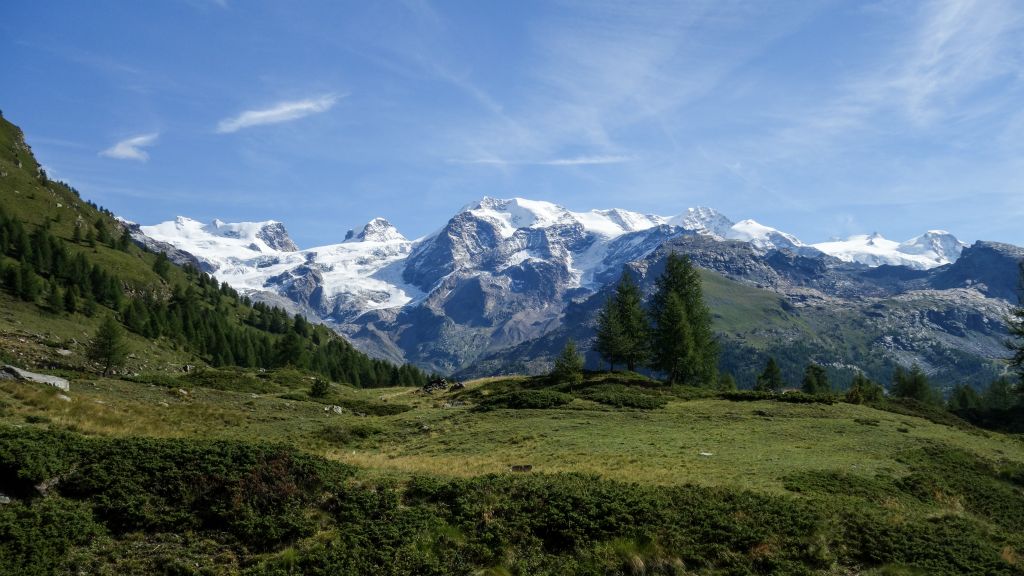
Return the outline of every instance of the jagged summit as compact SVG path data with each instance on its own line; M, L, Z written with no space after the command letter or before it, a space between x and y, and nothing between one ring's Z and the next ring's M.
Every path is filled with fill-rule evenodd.
M668 223L698 233L723 239L727 238L733 225L732 221L715 209L707 207L692 207L682 214L670 219Z
M835 240L811 245L815 248L845 261L861 263L870 266L891 265L904 266L921 270L933 268L954 262L958 259L966 245L950 233L940 230L930 230L924 234L901 243L887 239L877 232L867 235L853 235L844 240Z
M156 240L169 243L181 249L197 254L216 245L218 251L222 251L233 256L249 256L253 253L294 252L300 249L291 239L283 223L273 220L254 222L227 223L216 218L208 224L183 216L178 216L173 220L150 226L139 226L140 231L147 236Z
M377 217L368 222L357 235L351 229L346 235L345 242L404 242L409 241L389 221L381 217Z

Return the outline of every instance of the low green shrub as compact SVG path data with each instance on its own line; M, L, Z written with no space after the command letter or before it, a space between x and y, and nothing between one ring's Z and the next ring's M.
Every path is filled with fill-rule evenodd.
M788 392L783 394L763 391L743 390L741 391L732 391L722 392L718 394L719 398L731 401L772 401L801 404L810 404L817 403L831 405L837 403L834 397L826 395L812 395L801 392Z
M489 410L505 408L512 409L541 409L554 408L565 405L572 401L572 396L567 394L550 390L520 390L486 398L478 404L480 410Z
M595 402L620 408L632 408L650 410L664 407L668 401L663 397L644 392L619 384L601 384L585 389L580 392L579 396Z
M206 368L194 371L180 378L180 382L184 385L231 391L253 393L271 393L281 389L279 385L266 379L256 377L241 369L222 369Z

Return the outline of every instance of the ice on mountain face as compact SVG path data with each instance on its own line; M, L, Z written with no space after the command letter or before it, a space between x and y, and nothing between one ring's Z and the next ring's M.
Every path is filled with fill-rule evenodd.
M520 198L516 198L505 200L485 197L479 201L468 206L462 210L495 225L503 237L510 237L519 229L535 227L547 227L559 222L567 213L563 208L549 202L528 200Z
M666 223L667 219L654 215L647 215L620 209L594 210L586 212L572 212L561 206L548 202L514 198L505 200L486 197L463 208L462 212L466 212L495 224L503 237L511 237L517 230L532 228L547 228L558 225L566 225L581 224L584 230L602 236L613 237L626 233L644 230Z
M733 226L733 222L716 210L706 207L698 207L694 208L688 208L686 212L669 220L668 223L701 234L723 239L727 238Z
M902 243L886 239L876 232L870 235L857 235L841 240L820 243L812 246L826 253L845 261L861 263L870 266L889 265L904 266L920 270L929 269L956 261L959 257L965 245L948 232L933 230Z
M922 235L911 239L900 244L899 250L906 254L923 255L932 258L937 262L946 263L952 262L958 259L963 249L966 245L951 234L942 230L931 230Z
M225 282L242 291L259 291L278 288L284 278L309 278L310 283L320 283L327 308L332 299L343 298L348 306L361 311L373 309L402 306L423 295L416 289L403 283L389 267L407 257L412 245L384 219L375 219L366 225L356 241L299 251L288 236L284 226L279 222L228 223L218 220L206 224L184 217L179 217L173 221L139 228L145 235L195 256L210 265L219 281ZM307 286L303 290L308 294L312 289Z
M389 221L378 216L366 224L360 233L355 234L350 230L346 235L345 242L406 242L407 240Z
M774 249L787 249L799 251L804 248L804 244L794 236L763 225L751 219L747 219L733 225L726 234L726 239L739 240L751 243L756 247L763 250Z

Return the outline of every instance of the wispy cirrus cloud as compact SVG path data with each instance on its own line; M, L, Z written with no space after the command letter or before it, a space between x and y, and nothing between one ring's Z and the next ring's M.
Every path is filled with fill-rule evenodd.
M498 166L575 166L596 165L619 164L635 160L634 156L612 155L593 155L591 156L579 156L559 158L532 160L511 160L495 157L450 160L451 163L460 164L493 165Z
M149 133L128 138L120 141L109 148L100 152L100 155L116 159L124 159L141 161L145 162L149 159L149 155L143 148L154 145L159 135L158 133Z
M331 109L342 96L331 94L320 96L321 97L292 101L280 102L268 108L253 110L247 110L233 117L222 120L218 123L216 132L221 133L233 133L242 129L256 126L286 122L325 112Z

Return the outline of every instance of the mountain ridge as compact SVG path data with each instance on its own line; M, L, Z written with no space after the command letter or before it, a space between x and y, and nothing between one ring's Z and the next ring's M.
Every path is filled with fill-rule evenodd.
M611 208L577 213L550 202L520 198L502 199L486 197L466 205L433 234L409 241L383 218L376 218L340 243L293 251L254 249L244 239L223 238L224 223L202 240L210 250L194 256L205 259L218 277L258 299L279 302L284 297L300 312L331 325L368 353L394 361L408 361L435 371L482 375L487 371L472 367L480 360L490 367L501 354L560 329L572 304L593 298L617 279L624 266L634 266L667 247L689 254L700 266L731 281L780 295L787 305L817 322L828 316L814 307L864 309L873 298L898 320L893 333L906 334L909 350L877 349L890 360L871 369L878 378L899 360L926 364L933 373L964 373L925 349L927 340L956 357L955 347L976 351L984 374L993 374L1000 351L992 330L1000 307L1012 298L1009 245L966 247L950 234L934 229L900 244L874 234L863 258L851 256L848 244L834 256L783 232L748 219L735 223L713 208L696 207L672 218ZM955 301L960 311L935 318L965 318L982 309L971 336L983 342L951 341L936 323L894 310L910 306L903 295L921 290L939 302ZM182 241L164 232L171 230L165 224L139 228L139 234L156 232L154 240L179 248L198 245L195 236ZM550 349L529 362L531 372L547 369ZM839 355L839 344L830 340L819 352ZM951 300L941 290L970 289ZM218 255L215 248L220 242L235 244ZM235 228L252 232L265 222ZM743 334L758 329L753 326L741 326ZM956 266L962 254L969 256L963 265ZM951 321L948 330L963 331Z

